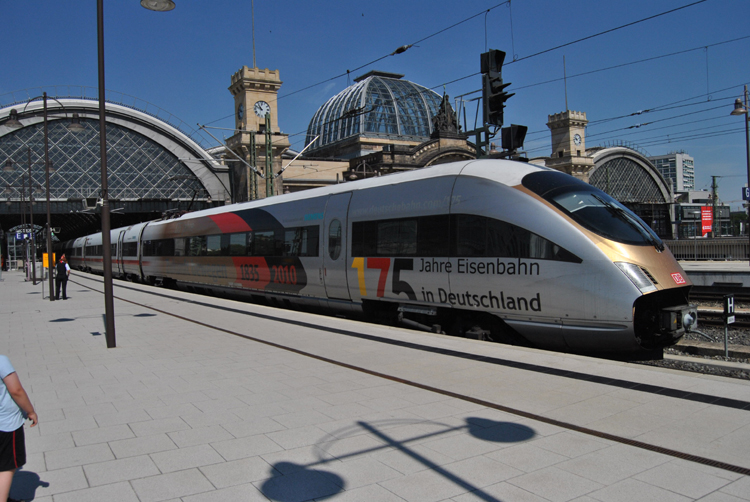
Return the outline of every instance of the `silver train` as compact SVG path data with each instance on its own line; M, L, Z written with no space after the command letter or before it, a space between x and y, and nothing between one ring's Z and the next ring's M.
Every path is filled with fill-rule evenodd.
M238 295L282 307L366 316L381 322L399 322L426 330L567 352L625 354L650 352L675 343L697 320L696 308L687 303L691 282L670 252L649 227L632 212L600 190L563 173L525 163L501 160L476 160L450 164L189 213L177 218L143 223L111 231L113 275L120 277L216 295ZM62 243L72 268L102 272L102 233Z

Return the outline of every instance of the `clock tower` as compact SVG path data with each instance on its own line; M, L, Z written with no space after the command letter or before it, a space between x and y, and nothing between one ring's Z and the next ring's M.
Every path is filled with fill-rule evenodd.
M278 133L277 94L282 84L278 70L262 70L258 68L250 68L244 66L232 76L229 90L233 95L235 103L235 120L236 128L240 130L260 131L265 125L265 117L268 112L271 116L271 128L273 133Z
M589 178L589 173L594 166L594 160L586 155L585 138L585 127L588 122L585 112L567 111L548 116L547 125L551 132L552 153L550 159L546 162L546 166L565 172L587 182Z
M232 162L232 194L233 202L240 202L278 194L281 189L281 179L273 177L281 168L281 155L290 145L287 135L281 133L278 125L277 94L282 84L278 70L243 67L232 75L229 90L234 98L235 134L227 139L227 147L242 158L257 171L264 174L266 188L265 193L257 186L260 176L244 163ZM266 132L266 123L270 124L270 128Z

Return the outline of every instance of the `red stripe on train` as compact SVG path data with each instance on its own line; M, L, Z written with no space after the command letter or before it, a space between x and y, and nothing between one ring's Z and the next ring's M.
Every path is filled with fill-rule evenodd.
M232 213L223 213L210 216L210 217L217 225L223 234L224 233L247 232L253 230L246 221L236 214Z

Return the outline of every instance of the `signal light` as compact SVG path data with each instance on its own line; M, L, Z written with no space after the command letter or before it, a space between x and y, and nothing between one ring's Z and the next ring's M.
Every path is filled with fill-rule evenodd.
M502 144L502 148L512 154L516 153L517 150L523 148L523 145L528 128L527 126L511 124L511 126L502 128L501 132Z
M511 83L503 83L501 70L505 55L504 51L494 50L490 50L489 52L481 54L481 69L483 81L482 89L483 93L484 115L484 123L498 126L502 126L504 118L503 113L505 105L505 101L515 94L504 91Z

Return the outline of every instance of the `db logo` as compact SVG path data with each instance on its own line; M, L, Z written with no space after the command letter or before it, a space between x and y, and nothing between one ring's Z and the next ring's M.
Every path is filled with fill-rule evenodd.
M685 280L680 273L673 273L671 275L673 279L676 284L686 284L686 282Z

